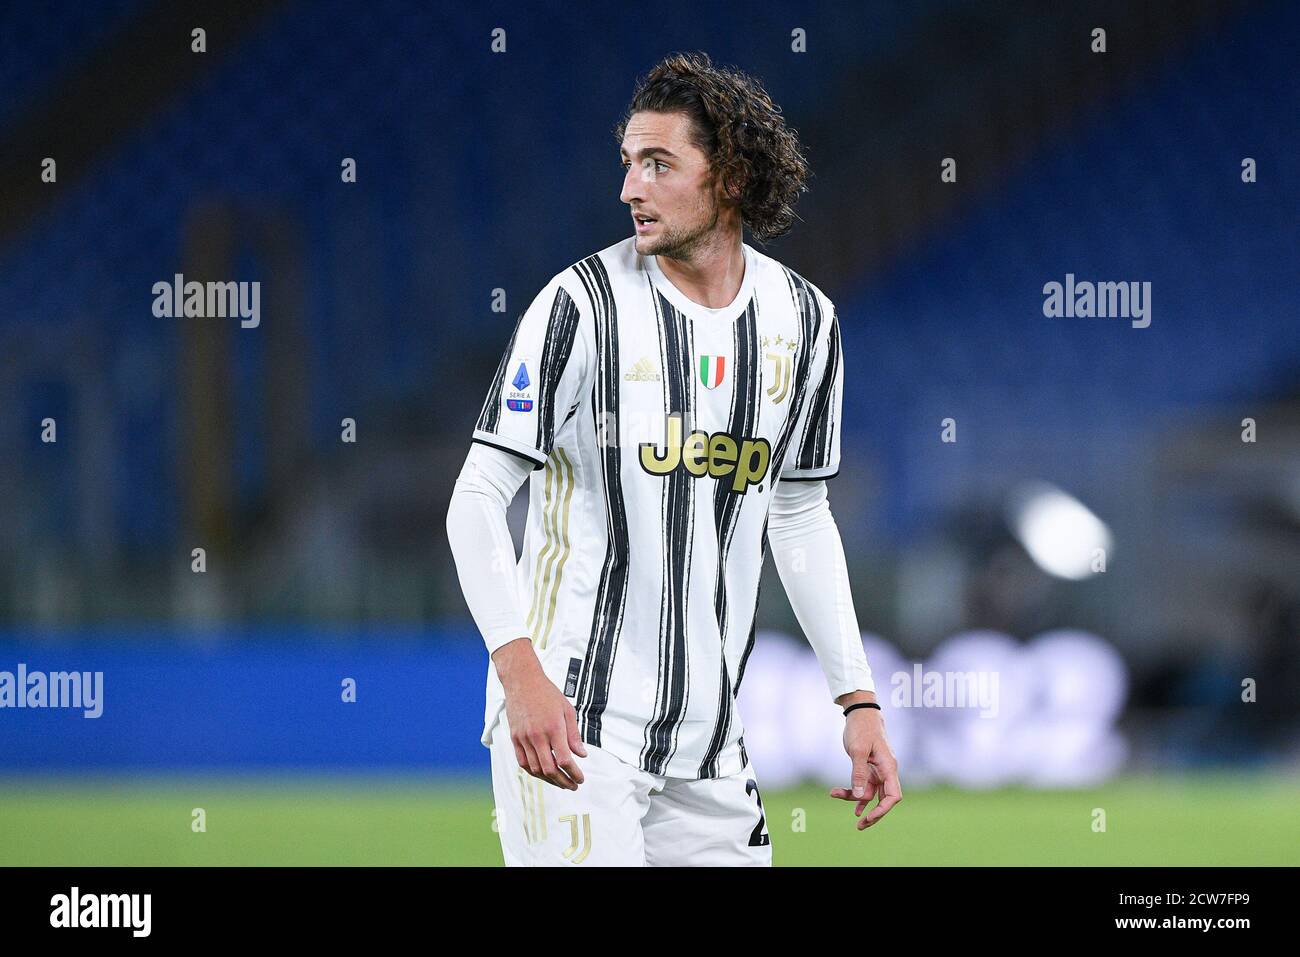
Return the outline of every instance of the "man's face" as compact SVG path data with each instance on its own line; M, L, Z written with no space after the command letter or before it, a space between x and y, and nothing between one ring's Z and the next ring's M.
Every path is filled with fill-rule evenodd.
M634 221L636 251L642 255L658 255L678 259L689 259L694 251L711 237L719 218L719 204L715 177L710 173L707 156L690 141L691 120L683 113L636 112L627 122L620 151L625 174L620 200L630 206ZM643 215L654 221L643 225L640 219Z

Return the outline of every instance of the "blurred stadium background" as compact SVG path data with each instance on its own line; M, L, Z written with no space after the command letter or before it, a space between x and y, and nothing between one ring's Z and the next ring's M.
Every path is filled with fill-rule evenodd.
M487 381L518 313L554 272L627 234L613 128L638 76L669 51L696 48L760 76L806 143L815 175L794 232L767 248L838 302L846 348L844 468L830 488L879 691L915 668L1000 675L999 715L897 706L886 711L908 798L880 829L852 834L846 807L823 796L842 773L839 721L770 566L760 611L761 638L741 701L779 863L1300 864L1300 72L1300 5L1287 2L1020 4L934 0L904 4L524 5L259 1L217 4L58 0L0 14L0 515L0 671L104 671L104 713L0 709L0 863L500 863L479 726L487 658L461 598L442 523ZM174 276L262 282L262 321L155 318L152 285ZM1152 323L1043 317L1043 285L1078 279L1152 283ZM1108 548L1105 572L1060 566L1062 541L1082 529ZM957 183L939 181L942 158L957 159ZM1107 30L1107 53L1090 52L1094 27ZM342 419L356 419L357 442L340 441ZM206 30L206 53L191 53L192 28ZM340 181L343 158L356 159L357 182ZM956 420L957 443L939 441L945 418ZM1243 158L1257 161L1258 182L1242 182ZM206 810L207 833L191 831L192 809ZM43 158L56 159L57 182L41 181Z

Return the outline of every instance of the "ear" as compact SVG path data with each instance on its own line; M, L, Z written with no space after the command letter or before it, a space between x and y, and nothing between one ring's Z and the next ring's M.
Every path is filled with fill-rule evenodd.
M729 182L720 176L718 190L720 199L724 199L734 203L739 203L743 195L743 182L735 181L734 180Z

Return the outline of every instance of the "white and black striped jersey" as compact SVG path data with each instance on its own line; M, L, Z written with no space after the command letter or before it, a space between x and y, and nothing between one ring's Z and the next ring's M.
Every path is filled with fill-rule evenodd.
M530 637L547 674L574 704L582 739L652 773L686 779L734 774L746 764L742 725L734 707L753 640L770 496L777 481L828 478L839 470L843 375L842 350L834 305L821 291L785 266L746 245L743 284L731 305L714 310L693 303L665 278L654 256L640 256L630 236L554 276L517 322L473 432L474 439L531 460L528 519L517 573ZM483 743L488 742L504 696L491 666Z

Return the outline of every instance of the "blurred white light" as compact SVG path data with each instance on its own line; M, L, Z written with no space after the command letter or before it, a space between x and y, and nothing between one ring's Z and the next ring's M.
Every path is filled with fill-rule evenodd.
M1098 785L1119 772L1129 753L1126 740L1114 727L1127 696L1128 679L1126 665L1116 649L1095 634L1062 628L1033 638L1023 650L1026 662L1032 667L1039 696L1035 719L1022 730L1035 757L1027 768L1025 782L1036 787L1085 787Z
M1119 772L1128 754L1128 743L1116 726L1127 692L1127 672L1121 655L1099 636L1073 630L1056 630L1022 643L998 631L961 633L943 642L926 662L911 661L877 635L863 634L863 644L886 717L891 746L899 760L904 785L949 782L963 788L981 789L1020 784L1043 788L1095 786ZM747 664L738 704L744 724L746 750L763 787L782 788L813 780L825 785L844 785L851 766L842 746L844 718L830 699L822 668L808 645L780 632L763 630ZM995 710L943 700L931 704L923 695L900 701L899 685L918 670L947 677L967 675L997 676Z
M1044 482L1034 482L1024 486L1013 495L1009 508L1009 521L1014 532L1034 562L1045 571L1058 577L1074 580L1086 579L1095 574L1094 562L1100 549L1108 562L1112 541L1111 533L1104 523L1078 500L1056 487Z

